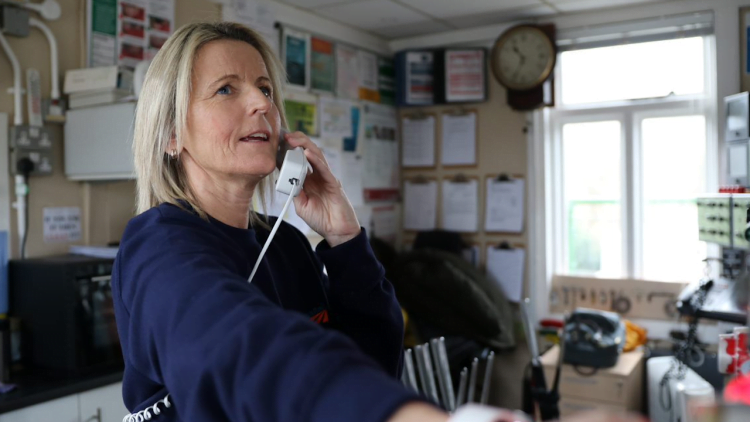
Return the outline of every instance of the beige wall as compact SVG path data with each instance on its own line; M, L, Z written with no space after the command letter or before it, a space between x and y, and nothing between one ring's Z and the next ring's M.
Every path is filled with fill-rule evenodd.
M461 173L469 177L477 177L479 181L479 225L480 229L484 226L485 190L485 177L502 173L510 175L527 175L527 139L524 129L526 125L526 114L512 110L506 103L506 90L493 77L488 68L489 88L489 99L486 103L462 105L466 110L477 110L478 127L477 131L478 141L478 165L474 167L444 168L439 162L442 133L440 117L442 113L459 110L459 105L446 105L427 107L401 108L398 113L401 117L411 115L418 111L435 114L436 120L436 146L438 162L434 169L402 169L402 178L407 179L420 175L438 180ZM526 244L527 235L525 230L520 234L487 234L482 231L474 234L461 235L467 243L481 245L481 263L486 259L485 247L487 243L497 244L503 240L513 243ZM412 232L403 232L402 241L407 244L412 242L416 233ZM438 225L442 218L440 207L438 207ZM437 202L440 203L440 191ZM523 225L529 226L526 220Z
M63 253L67 251L69 244L47 244L43 243L42 222L43 208L67 206L82 207L83 243L99 245L118 240L129 218L133 216L134 185L132 181L106 183L85 183L68 181L64 176L63 159L63 129L61 125L48 125L47 128L51 130L56 141L54 148L54 173L50 176L32 177L30 181L29 216L29 230L26 250L29 257ZM62 17L56 21L45 21L57 38L59 53L59 78L61 85L66 70L79 68L85 65L85 0L58 0L62 8ZM29 37L24 39L8 37L9 44L16 54L23 70L30 67L38 69L42 79L42 97L49 97L50 88L50 72L49 49L46 39L39 30L32 29ZM176 0L176 27L196 20L215 19L220 18L220 6L205 0ZM6 94L13 82L12 71L9 61L2 55L0 63L0 112L9 113L11 123L14 111L12 95ZM11 230L12 257L19 256L15 214L12 213Z

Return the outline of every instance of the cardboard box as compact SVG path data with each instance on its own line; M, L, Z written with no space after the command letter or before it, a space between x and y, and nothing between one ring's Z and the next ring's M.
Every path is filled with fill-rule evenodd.
M604 406L614 409L640 411L642 403L643 387L643 351L634 351L627 353L623 353L614 367L599 370L591 376L582 375L571 365L563 364L560 375L559 392L563 402L568 404L568 411L572 411L584 405L591 406ZM542 356L541 361L543 365L548 387L553 384L559 353L559 347L555 346ZM592 368L580 367L581 372L588 373Z
M565 422L565 418L582 412L595 411L602 411L611 414L624 414L628 412L628 409L624 406L601 402L597 402L569 397L561 398L559 403L561 422Z

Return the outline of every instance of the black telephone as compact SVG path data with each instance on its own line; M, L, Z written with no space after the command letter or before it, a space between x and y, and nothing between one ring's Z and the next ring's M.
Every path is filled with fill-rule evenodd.
M568 318L566 322L564 340L565 351L564 362L569 364L600 368L611 367L615 365L624 347L626 339L625 325L616 313L583 308L577 308Z

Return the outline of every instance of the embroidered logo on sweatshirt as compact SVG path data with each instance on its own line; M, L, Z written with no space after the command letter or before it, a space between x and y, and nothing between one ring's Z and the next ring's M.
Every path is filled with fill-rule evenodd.
M312 321L318 324L324 324L329 322L329 317L327 309L323 309L323 310L317 313L310 318Z

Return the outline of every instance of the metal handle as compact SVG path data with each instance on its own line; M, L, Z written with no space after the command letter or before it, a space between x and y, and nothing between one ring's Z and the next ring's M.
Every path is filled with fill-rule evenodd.
M83 422L102 422L101 413L101 408L97 408L96 413L96 414L90 417Z

